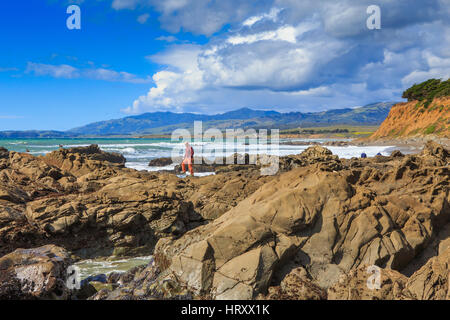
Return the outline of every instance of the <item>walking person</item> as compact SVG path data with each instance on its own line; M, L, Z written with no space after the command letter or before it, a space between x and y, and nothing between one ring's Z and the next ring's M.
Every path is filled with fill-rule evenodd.
M186 146L184 158L181 164L183 174L186 173L186 168L185 166L187 163L189 171L192 177L193 176L194 176L193 166L192 165L193 163L194 151L192 147L187 141L185 144L185 146Z

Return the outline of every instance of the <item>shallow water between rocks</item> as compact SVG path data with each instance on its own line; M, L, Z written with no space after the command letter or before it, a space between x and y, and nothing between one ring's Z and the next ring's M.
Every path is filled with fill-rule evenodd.
M103 274L107 275L113 272L126 272L134 267L142 265L146 265L152 260L152 256L143 256L139 257L127 258L107 259L103 258L82 260L75 263L74 265L78 267L80 272L81 280L85 279L90 276L93 276Z

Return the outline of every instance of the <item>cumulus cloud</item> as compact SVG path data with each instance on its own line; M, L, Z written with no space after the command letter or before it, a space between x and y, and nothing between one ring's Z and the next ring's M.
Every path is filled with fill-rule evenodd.
M228 23L240 23L250 16L260 14L271 8L272 0L261 0L256 4L250 1L232 0L222 1L214 0L215 1L206 0L112 0L112 7L117 10L133 10L137 8L146 8L151 7L160 14L159 20L164 28L171 32L177 32L181 29L198 34L210 35L216 32Z
M133 74L126 72L120 72L103 68L89 68L81 69L65 64L57 65L53 65L40 63L28 62L25 72L31 74L38 76L48 76L56 78L70 79L81 78L118 82L141 83L148 83L152 79L140 78Z
M444 58L436 56L431 51L425 51L422 53L422 57L425 62L425 66L423 68L419 68L411 72L402 78L402 83L406 86L411 86L412 84L419 83L425 79L435 78L440 79L446 79L450 78L450 57Z
M197 58L201 50L199 46L193 45L180 45L172 47L162 54L159 54L147 57L150 61L166 66L166 69L156 73L152 77L155 87L152 87L147 94L138 98L131 106L121 111L132 114L139 113L145 110L156 108L162 110L183 111L183 107L198 100L199 96L199 91L205 87L203 80L203 73L198 69Z
M378 0L382 13L382 30L368 30L366 26L367 8L374 1L362 0L357 2L348 0L305 1L285 0L261 1L259 6L241 1L208 1L172 0L157 3L150 0L129 2L129 9L137 5L154 7L160 14L161 25L174 33L181 29L210 36L206 45L172 45L167 50L147 58L161 66L161 70L153 75L153 85L146 95L142 95L123 111L127 113L138 113L157 110L218 112L245 106L266 109L310 111L358 105L385 100L398 100L405 87L432 77L445 78L450 75L450 26L445 16L450 0L396 1ZM231 27L216 34L226 24Z

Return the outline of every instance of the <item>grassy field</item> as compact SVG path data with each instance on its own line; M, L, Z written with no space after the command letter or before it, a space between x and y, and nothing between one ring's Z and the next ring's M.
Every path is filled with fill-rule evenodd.
M335 138L359 138L366 137L370 135L378 129L378 126L361 126L339 125L331 125L333 126L313 127L305 127L293 129L281 130L279 135L286 136L312 137Z
M290 137L313 138L341 138L350 139L366 137L370 135L378 129L378 126L362 126L340 125L331 125L333 126L311 127L306 127L280 130L280 137L284 137L286 138ZM172 135L156 134L149 134L147 135L139 135L133 136L136 138L170 138ZM270 137L270 130L269 132L268 132ZM225 137L225 132L223 132L223 133Z

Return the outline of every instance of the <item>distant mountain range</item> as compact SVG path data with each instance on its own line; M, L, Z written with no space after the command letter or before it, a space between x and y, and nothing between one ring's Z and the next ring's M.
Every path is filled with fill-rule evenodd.
M367 105L363 107L338 109L320 112L310 113L293 112L283 113L272 111L253 110L248 108L243 108L222 114L210 115L187 113L157 112L149 113L93 123L66 131L0 131L0 138L58 138L112 136L122 136L156 134L169 134L174 130L178 128L193 129L193 121L203 121L203 130L213 127L223 130L229 128L256 129L265 128L269 129L276 128L281 130L302 127L309 127L335 125L380 125L387 116L394 102L383 102Z

